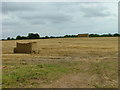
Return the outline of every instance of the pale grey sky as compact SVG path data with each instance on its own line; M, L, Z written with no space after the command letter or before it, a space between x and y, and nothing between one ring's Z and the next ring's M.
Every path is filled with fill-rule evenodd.
M67 34L71 34L88 33L100 33L98 34L107 33L117 33L118 31L118 3L86 3L76 2L78 3L70 2L45 2L15 2L3 2L2 5L2 23L3 31L2 37L4 38L11 37L15 37L18 35L26 35L31 32L40 34L40 36L62 36Z

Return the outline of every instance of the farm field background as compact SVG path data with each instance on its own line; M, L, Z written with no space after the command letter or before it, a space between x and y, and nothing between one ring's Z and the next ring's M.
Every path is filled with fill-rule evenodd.
M2 41L2 53L3 73L2 79L3 77L3 88L22 88L73 88L117 88L118 86L118 38L116 37L99 37L95 38L66 38L48 39L44 39L24 40L14 40ZM38 50L40 50L39 54L15 54L14 55L13 50L16 46L16 42L28 42L31 41L35 41L37 42L39 46Z

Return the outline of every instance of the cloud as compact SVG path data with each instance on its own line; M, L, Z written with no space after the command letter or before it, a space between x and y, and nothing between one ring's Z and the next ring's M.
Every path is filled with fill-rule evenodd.
M95 10L97 9L92 9L94 8L90 9L84 9L83 13L84 11L84 16L87 17L106 17L110 15L110 13L109 12L97 11Z
M24 2L20 3L22 2L16 3L18 2L3 2L2 5L2 11L3 13L16 12L22 11L35 10L30 3L28 4Z
M40 24L55 23L53 24L59 23L63 23L69 21L71 19L70 15L65 14L67 13L59 12L60 10L57 9L56 6L57 8L56 4L50 3L28 3L30 4L26 3L3 3L3 14L7 13L7 15L13 17L13 13L15 18L16 17L22 19L23 19L23 21L27 20L25 21L28 22L32 24ZM56 5L54 6L51 5Z
M81 8L79 9L85 14L82 16L86 17L90 17L88 18L92 17L93 18L100 17L104 18L103 17L111 16L111 13L109 12L107 7L105 6L103 5L105 4L93 3L94 4L89 3L87 4L82 4Z
M117 3L73 3L68 2L68 3L45 3L39 2L41 3L23 2L4 2L3 4L2 13L3 15L2 19L3 21L2 26L3 24L3 37L6 38L7 36L16 37L16 35L25 35L30 32L37 32L42 36L61 35L70 34L87 33L99 33L112 32L116 32L117 30L117 21L116 23L117 17L114 15L117 15ZM12 33L10 33L4 32L5 31L12 31Z
M46 13L45 15L45 13L43 14L39 13L34 15L30 15L26 16L28 15L21 16L19 17L25 20L27 20L31 22L33 24L41 24L54 23L54 24L67 22L71 20L71 17L68 15L63 14L59 13L49 13L51 14Z

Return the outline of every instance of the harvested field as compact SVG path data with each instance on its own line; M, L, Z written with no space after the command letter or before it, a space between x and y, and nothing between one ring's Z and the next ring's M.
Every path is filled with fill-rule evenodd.
M34 87L41 88L92 88L117 88L118 86L118 38L116 37L101 37L97 38L75 38L45 39L24 40L16 40L2 41L2 52L3 72L3 88L18 88L22 87L27 88L36 88ZM34 41L38 43L38 46L39 54L17 54L13 53L13 50L16 46L16 42L27 42L31 41L34 42Z

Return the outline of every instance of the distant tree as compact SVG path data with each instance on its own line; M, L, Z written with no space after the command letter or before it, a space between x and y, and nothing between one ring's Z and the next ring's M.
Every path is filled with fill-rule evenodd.
M21 39L28 39L28 37L22 36L21 35Z
M69 37L69 35L65 35L64 37Z
M7 39L3 39L1 40L5 40Z
M102 34L101 37L112 37L113 35L109 33L110 34Z
M71 37L69 38L73 37L77 37L77 35L67 35L63 36L66 38L67 37Z
M50 36L50 38L56 38L54 36Z
M119 35L120 37L120 34L116 33L112 36L118 37Z
M29 38L25 36L20 36L19 34L16 38L16 40L27 39Z
M16 40L13 38L11 38L11 40Z
M45 35L45 39L48 39L50 37L46 36Z
M10 37L8 37L7 40L10 40Z
M98 34L90 34L89 37L100 37L100 35Z
M108 36L108 37L112 37L113 35L109 33Z
M37 34L29 33L27 37L29 38L27 39L39 39L40 38L39 34L35 33Z
M16 40L20 40L21 38L21 36L19 34L16 38Z

